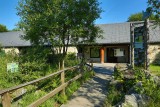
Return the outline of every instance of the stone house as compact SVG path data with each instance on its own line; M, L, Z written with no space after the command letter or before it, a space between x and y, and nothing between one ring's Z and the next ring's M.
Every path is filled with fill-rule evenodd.
M19 50L23 48L30 47L31 45L30 41L23 40L21 37L21 35L24 35L22 31L15 31L11 32L6 32L0 33L0 44L2 48L6 53L12 50L13 50L17 53L19 53Z
M22 36L24 35L23 31L15 31L11 32L6 32L0 33L0 45L2 48L6 53L12 50L13 50L17 53L19 53L21 49L28 48L26 47L30 47L32 46L31 42L23 39ZM68 52L70 52L77 53L77 49L78 48L74 47L70 46L72 47L68 47Z
M78 50L76 47L72 46L71 45L68 49L68 52L72 52L76 53L81 56L83 55L86 59L90 59L94 61L92 62L107 63L130 63L131 54L130 41L130 37L131 33L130 28L131 30L130 24L133 23L138 23L136 22L125 22L125 23L105 24L96 25L98 26L102 29L103 33L102 32L103 38L98 38L96 39L96 43L91 45L78 45ZM20 49L32 46L30 42L31 41L27 41L21 38L22 37L20 36L25 34L21 31L15 31L13 32L8 32L0 33L0 43L4 50L7 52L13 49L14 49L18 54ZM149 36L150 34L149 41L148 55L149 57L151 63L159 58L158 55L160 56L160 26L153 27L151 26L149 30Z
M98 26L103 30L103 34L102 32L103 37L102 39L100 38L97 39L95 44L90 45L86 46L83 46L84 54L85 58L90 59L94 62L109 63L130 63L131 53L131 47L130 43L131 29L130 24L136 23L138 22L126 22L124 23L106 24L101 24L96 26ZM149 43L148 51L148 55L150 62L151 63L157 59L158 57L160 61L160 27L160 26L153 27L155 26L150 26L149 33L149 38L148 45ZM82 51L82 49L78 49L80 50L79 53L83 52ZM159 54L159 57L156 56L158 56Z

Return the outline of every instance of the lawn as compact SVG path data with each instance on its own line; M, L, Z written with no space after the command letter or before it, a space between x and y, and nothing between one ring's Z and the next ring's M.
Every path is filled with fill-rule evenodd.
M149 69L151 72L152 73L156 75L160 76L160 66L156 65L150 65Z

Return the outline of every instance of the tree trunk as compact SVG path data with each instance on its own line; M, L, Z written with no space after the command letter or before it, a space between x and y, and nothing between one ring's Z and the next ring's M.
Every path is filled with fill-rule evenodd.
M64 58L61 58L60 62L59 63L60 68L59 66L60 70L64 69Z

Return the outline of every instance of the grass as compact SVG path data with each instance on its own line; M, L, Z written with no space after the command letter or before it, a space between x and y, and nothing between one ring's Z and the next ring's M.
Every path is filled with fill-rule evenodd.
M149 69L151 72L152 73L158 76L160 76L160 66L156 65L152 65L154 64L150 65Z

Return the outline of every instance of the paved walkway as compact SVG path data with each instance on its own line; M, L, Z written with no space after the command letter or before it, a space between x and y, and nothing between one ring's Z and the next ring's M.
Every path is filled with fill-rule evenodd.
M84 84L73 94L71 98L68 102L68 103L61 106L62 107L101 107L101 106L103 103L106 97L107 87L107 83L111 78L111 76L113 72L115 64L108 63L102 64L94 63L94 70L96 73L97 74L93 77L94 78L90 80Z

